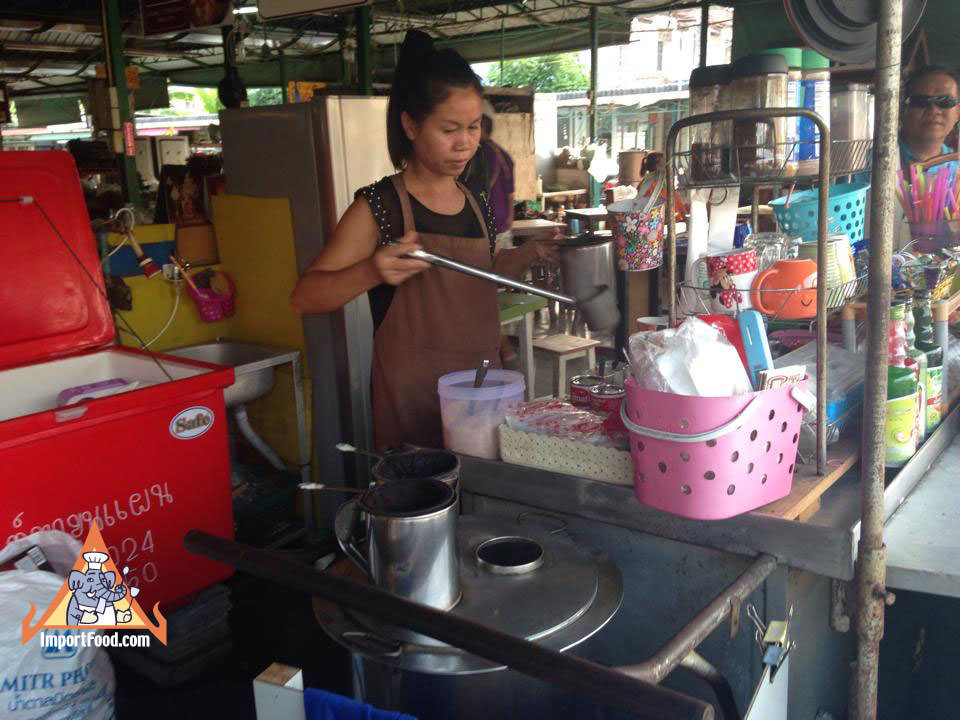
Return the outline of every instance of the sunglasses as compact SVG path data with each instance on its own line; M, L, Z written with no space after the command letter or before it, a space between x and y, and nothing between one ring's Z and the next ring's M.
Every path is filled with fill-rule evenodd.
M910 95L905 100L906 107L921 109L929 108L934 105L941 109L950 109L956 107L960 102L957 97L949 95L929 96L931 95Z

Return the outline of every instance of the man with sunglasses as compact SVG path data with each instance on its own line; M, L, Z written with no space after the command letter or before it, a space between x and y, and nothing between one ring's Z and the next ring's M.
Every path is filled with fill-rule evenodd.
M900 140L901 166L905 169L909 164L927 161L934 157L953 152L944 142L960 119L960 106L957 101L960 90L960 77L954 70L941 66L927 66L914 71L905 83Z
M952 173L956 173L958 164L955 152L944 142L960 120L960 105L957 100L960 89L960 74L946 66L930 65L918 69L909 75L902 89L902 109L900 114L899 153L900 167L908 176L910 164L921 163L942 155L953 154L955 158L936 167L947 166ZM911 231L905 214L899 209L894 236L894 250L900 250L911 243ZM871 182L870 171L852 176L855 182ZM868 198L865 233L868 238L870 234L869 222L870 214Z

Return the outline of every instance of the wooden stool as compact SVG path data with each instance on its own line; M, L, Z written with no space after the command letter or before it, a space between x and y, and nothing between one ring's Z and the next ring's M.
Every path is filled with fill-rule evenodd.
M533 340L533 349L548 353L552 356L554 365L553 370L553 388L554 396L559 398L566 394L567 383L566 370L567 361L583 357L587 357L588 369L596 365L595 348L600 344L599 340L583 338L566 334L557 334Z

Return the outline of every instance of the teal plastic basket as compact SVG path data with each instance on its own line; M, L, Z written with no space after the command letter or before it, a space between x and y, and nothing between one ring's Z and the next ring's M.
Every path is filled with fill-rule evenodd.
M828 227L829 234L847 234L852 244L863 239L867 196L870 187L870 183L830 184ZM786 203L786 196L774 200L769 203L773 210L777 221L783 233L801 236L804 242L813 242L817 241L819 194L818 188L792 193L789 207L785 207Z

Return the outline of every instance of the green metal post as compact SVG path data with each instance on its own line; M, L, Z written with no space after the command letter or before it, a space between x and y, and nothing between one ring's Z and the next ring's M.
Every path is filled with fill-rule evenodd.
M597 90L598 68L598 46L599 42L598 19L598 10L597 6L591 6L589 10L590 34L590 56L591 60L590 77L590 98L589 125L591 142L596 140L597 124Z
M699 63L700 67L707 67L707 56L709 33L709 24L710 0L703 0L701 7L701 17L699 47L700 52Z
M598 35L598 10L597 6L591 6L589 11L590 31L590 51L591 55L590 84L589 129L591 142L596 142L598 129L597 104L598 69ZM593 178L589 176L588 189L588 200L591 207L599 203L598 193L595 188L596 182Z
M501 21L500 44L500 51L499 74L499 86L504 87L504 75L505 53L505 19Z
M283 49L279 49L278 54L279 70L282 104L288 104L288 94L287 87L288 83L287 78L285 55Z
M130 110L130 104L126 77L119 0L101 0L101 15L107 83L109 87L115 88L116 100L118 106L119 130L123 135L126 123L133 123L134 119ZM121 174L125 200L137 207L142 207L139 178L134 158L121 151L117 156Z
M355 21L356 29L358 84L362 95L373 95L372 81L371 48L371 37L370 32L371 18L369 6L361 6L355 10Z

